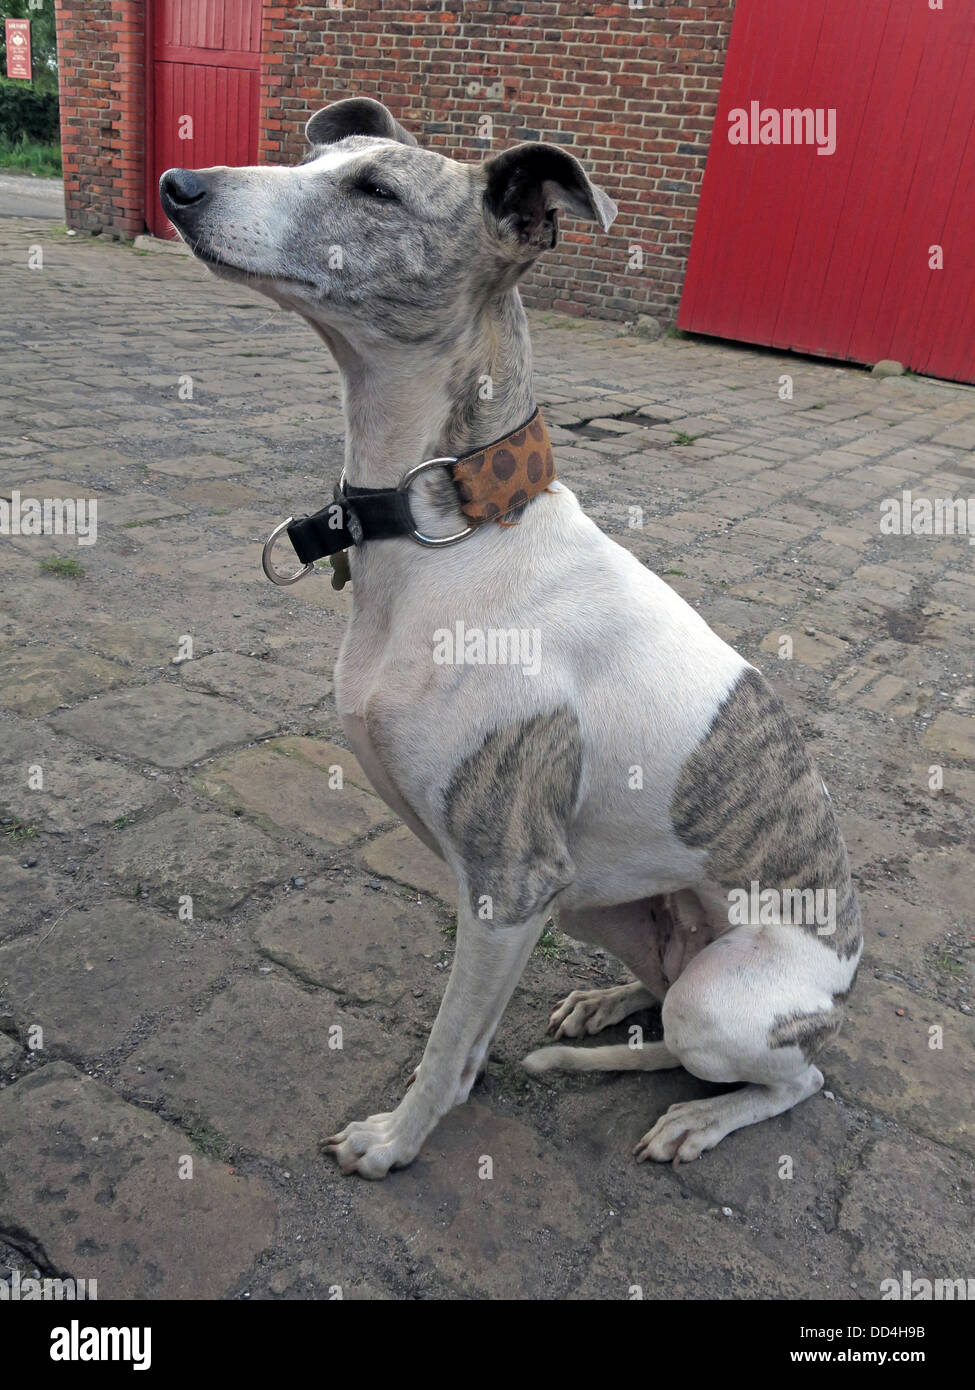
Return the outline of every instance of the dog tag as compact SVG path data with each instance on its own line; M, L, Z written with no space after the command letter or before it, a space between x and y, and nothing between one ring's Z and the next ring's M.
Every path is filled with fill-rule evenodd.
M347 549L336 553L329 558L332 568L331 584L334 590L341 590L351 580L351 576Z

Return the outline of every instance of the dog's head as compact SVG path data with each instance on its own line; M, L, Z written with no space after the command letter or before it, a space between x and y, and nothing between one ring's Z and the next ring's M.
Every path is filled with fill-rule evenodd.
M475 167L421 148L379 102L355 97L326 107L308 120L305 134L313 149L300 165L167 171L159 181L163 210L195 254L218 274L240 280L353 342L427 342L449 336L451 328L515 282L541 252L556 245L558 210L608 229L617 211L612 201L590 181L580 163L563 149L542 143L521 144Z

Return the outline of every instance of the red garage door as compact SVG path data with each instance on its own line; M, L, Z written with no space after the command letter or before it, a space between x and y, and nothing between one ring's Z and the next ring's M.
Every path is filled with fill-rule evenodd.
M738 0L678 321L687 330L870 363L892 357L919 371L957 380L975 382L975 23L970 3L931 8L928 0Z
M251 164L257 160L260 65L261 0L151 0L151 25L148 80L149 127L146 202L146 222L156 236L176 235L158 202L158 177L169 168Z

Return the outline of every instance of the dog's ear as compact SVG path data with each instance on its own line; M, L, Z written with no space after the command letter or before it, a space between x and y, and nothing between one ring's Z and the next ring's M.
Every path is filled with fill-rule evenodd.
M318 111L305 124L305 137L312 146L330 144L348 136L359 135L387 138L408 145L417 145L416 139L399 124L385 106L372 99L355 97L336 102Z
M488 223L495 235L520 257L532 256L555 245L557 240L557 213L560 208L573 217L596 222L606 231L616 217L617 207L608 196L591 182L578 160L560 147L532 142L519 145L485 162L483 169L485 180L484 208Z

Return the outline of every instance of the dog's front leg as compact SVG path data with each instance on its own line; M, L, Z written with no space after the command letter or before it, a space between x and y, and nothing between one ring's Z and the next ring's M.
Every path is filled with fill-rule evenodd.
M558 893L572 881L574 870L567 848L567 830L574 811L581 769L581 739L575 718L565 708L493 730L455 771L444 793L444 834L459 884L457 947L449 982L414 1083L394 1111L351 1124L324 1144L344 1170L375 1179L412 1161L439 1119L455 1105L466 1100L500 1019Z
M392 1168L410 1163L442 1116L467 1099L499 1021L544 924L547 913L539 913L521 925L498 926L478 920L464 902L459 911L456 952L447 988L414 1082L396 1109L349 1125L324 1145L334 1154L344 1172L357 1172L368 1178L381 1178Z

